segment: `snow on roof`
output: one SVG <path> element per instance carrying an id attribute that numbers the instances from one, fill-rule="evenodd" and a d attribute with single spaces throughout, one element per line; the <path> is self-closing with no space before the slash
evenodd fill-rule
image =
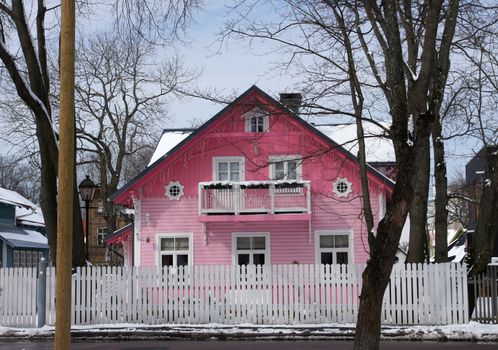
<path id="1" fill-rule="evenodd" d="M 149 166 L 173 149 L 177 145 L 190 135 L 193 132 L 187 131 L 165 131 L 162 135 L 154 152 L 148 165 Z"/>
<path id="2" fill-rule="evenodd" d="M 45 226 L 42 211 L 40 207 L 36 206 L 36 209 L 32 210 L 33 209 L 27 209 L 23 207 L 16 207 L 16 221 L 24 225 L 36 226 L 43 227 Z"/>
<path id="3" fill-rule="evenodd" d="M 395 161 L 393 143 L 383 135 L 383 130 L 379 127 L 373 124 L 364 125 L 366 139 L 365 137 L 367 156 L 367 162 Z M 356 125 L 342 125 L 340 126 L 315 126 L 317 129 L 355 155 L 357 154 L 358 148 L 358 144 L 356 134 Z M 169 152 L 192 133 L 191 131 L 165 131 L 162 135 L 148 165 L 149 166 Z"/>
<path id="4" fill-rule="evenodd" d="M 28 208 L 33 208 L 33 210 L 37 208 L 37 206 L 36 205 L 19 194 L 17 192 L 0 187 L 0 202 Z"/>
<path id="5" fill-rule="evenodd" d="M 12 227 L 0 226 L 0 238 L 1 238 L 17 247 L 19 246 L 28 247 L 34 247 L 33 245 L 42 248 L 48 248 L 48 242 L 47 237 L 38 232 L 33 230 L 23 229 L 13 226 Z"/>
<path id="6" fill-rule="evenodd" d="M 17 206 L 15 209 L 16 221 L 22 224 L 34 226 L 44 227 L 44 220 L 41 208 L 36 205 L 32 202 L 25 198 L 17 192 L 0 187 L 0 202 Z"/>
<path id="7" fill-rule="evenodd" d="M 450 258 L 454 256 L 456 257 L 451 261 L 454 262 L 461 262 L 465 256 L 466 254 L 465 249 L 465 245 L 458 245 L 460 246 L 455 246 L 448 251 L 448 257 Z"/>
<path id="8" fill-rule="evenodd" d="M 364 127 L 366 154 L 367 162 L 378 162 L 395 161 L 395 157 L 394 148 L 391 140 L 386 137 L 381 127 L 370 123 L 365 123 Z M 353 125 L 323 126 L 314 126 L 319 130 L 334 141 L 356 156 L 358 152 L 358 146 L 356 125 L 352 124 Z"/>

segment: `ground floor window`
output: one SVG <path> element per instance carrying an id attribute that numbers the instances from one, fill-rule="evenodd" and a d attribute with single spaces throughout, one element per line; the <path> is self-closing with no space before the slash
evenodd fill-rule
<path id="1" fill-rule="evenodd" d="M 192 244 L 190 236 L 180 235 L 182 236 L 163 236 L 159 237 L 159 256 L 160 260 L 159 262 L 160 266 L 165 267 L 173 266 L 175 267 L 192 265 Z"/>
<path id="2" fill-rule="evenodd" d="M 43 252 L 39 251 L 23 250 L 17 250 L 17 249 L 13 251 L 13 267 L 37 267 L 39 262 L 43 256 Z"/>
<path id="3" fill-rule="evenodd" d="M 238 265 L 262 265 L 270 263 L 269 254 L 269 234 L 234 234 L 233 240 L 234 252 L 233 251 L 234 259 L 234 263 Z"/>
<path id="4" fill-rule="evenodd" d="M 346 264 L 353 263 L 352 254 L 352 232 L 348 231 L 317 231 L 316 236 L 316 246 L 317 264 Z"/>

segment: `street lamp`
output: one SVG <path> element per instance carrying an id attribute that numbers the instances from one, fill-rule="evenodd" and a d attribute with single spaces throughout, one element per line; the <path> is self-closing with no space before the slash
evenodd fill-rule
<path id="1" fill-rule="evenodd" d="M 86 238 L 85 241 L 85 259 L 89 262 L 89 205 L 93 198 L 97 187 L 94 183 L 90 178 L 89 175 L 86 175 L 86 178 L 78 185 L 81 198 L 85 203 L 86 220 L 85 225 Z"/>

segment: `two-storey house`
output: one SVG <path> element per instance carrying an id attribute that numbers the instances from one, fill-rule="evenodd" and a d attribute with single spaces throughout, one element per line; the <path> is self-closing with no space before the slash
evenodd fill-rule
<path id="1" fill-rule="evenodd" d="M 47 239 L 44 235 L 45 231 L 43 217 L 40 208 L 16 192 L 0 187 L 0 267 L 35 267 L 42 257 L 48 258 L 48 246 Z"/>
<path id="2" fill-rule="evenodd" d="M 160 266 L 250 264 L 308 264 L 312 263 L 333 264 L 364 263 L 368 256 L 367 232 L 362 217 L 362 199 L 358 160 L 354 155 L 298 116 L 294 104 L 287 107 L 253 86 L 194 132 L 190 133 L 110 198 L 116 204 L 135 208 L 134 224 L 108 236 L 110 241 L 123 243 L 129 256 L 128 264 Z M 370 166 L 367 177 L 371 193 L 371 204 L 377 221 L 384 215 L 386 202 L 392 190 L 393 181 Z M 284 98 L 296 97 L 288 93 Z"/>

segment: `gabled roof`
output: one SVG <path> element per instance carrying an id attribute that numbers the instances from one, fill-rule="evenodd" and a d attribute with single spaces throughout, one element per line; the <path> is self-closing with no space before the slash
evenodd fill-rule
<path id="1" fill-rule="evenodd" d="M 333 140 L 316 128 L 301 118 L 292 111 L 256 86 L 254 85 L 247 90 L 201 126 L 194 131 L 188 136 L 151 164 L 139 174 L 116 192 L 110 196 L 109 200 L 114 201 L 124 194 L 133 186 L 139 182 L 142 178 L 150 173 L 154 170 L 167 158 L 178 150 L 184 145 L 193 139 L 199 134 L 210 126 L 220 117 L 229 111 L 247 96 L 252 93 L 256 93 L 266 99 L 275 106 L 281 109 L 292 118 L 310 131 L 329 144 L 331 148 L 336 149 L 354 162 L 358 162 L 358 158 L 350 152 Z M 394 182 L 390 179 L 372 167 L 368 165 L 369 172 L 387 186 L 394 187 Z"/>
<path id="2" fill-rule="evenodd" d="M 4 203 L 10 205 L 15 206 L 15 217 L 18 224 L 31 226 L 44 227 L 44 220 L 41 208 L 18 193 L 17 192 L 0 187 L 0 203 Z"/>

